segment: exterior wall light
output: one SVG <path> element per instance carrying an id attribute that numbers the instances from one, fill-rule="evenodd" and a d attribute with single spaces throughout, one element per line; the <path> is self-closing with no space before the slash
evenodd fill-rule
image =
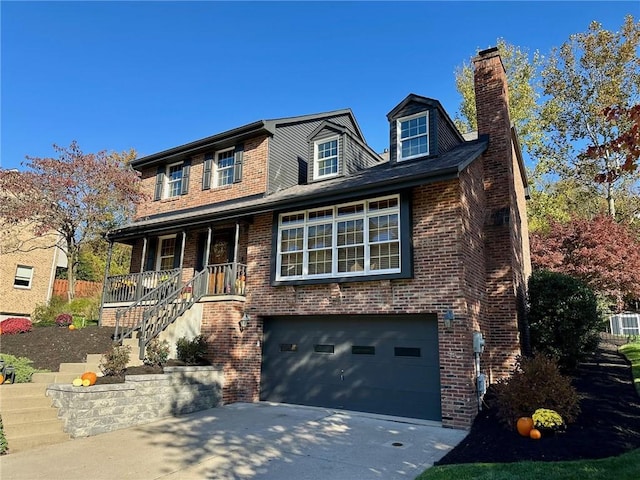
<path id="1" fill-rule="evenodd" d="M 250 316 L 246 313 L 244 313 L 244 314 L 240 321 L 238 322 L 240 331 L 242 332 L 248 327 L 250 320 Z"/>
<path id="2" fill-rule="evenodd" d="M 444 321 L 444 325 L 446 329 L 450 329 L 452 328 L 455 317 L 453 310 L 450 309 L 445 312 L 443 319 Z"/>

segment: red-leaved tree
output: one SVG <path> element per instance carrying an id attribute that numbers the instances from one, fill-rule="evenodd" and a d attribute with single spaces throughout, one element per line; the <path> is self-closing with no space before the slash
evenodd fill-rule
<path id="1" fill-rule="evenodd" d="M 137 156 L 134 150 L 120 153 L 102 151 L 97 153 L 83 153 L 75 140 L 69 147 L 53 146 L 59 158 L 26 157 L 25 171 L 0 169 L 0 220 L 3 232 L 20 232 L 16 239 L 3 234 L 0 242 L 4 242 L 4 250 L 20 250 L 30 243 L 24 241 L 24 232 L 31 232 L 38 237 L 49 236 L 52 240 L 47 243 L 39 242 L 37 248 L 50 248 L 57 244 L 65 253 L 68 261 L 69 301 L 75 296 L 75 276 L 81 246 L 86 242 L 101 237 L 110 229 L 123 223 L 131 214 L 136 205 L 144 198 L 140 190 L 139 174 L 130 167 L 129 162 Z"/>
<path id="2" fill-rule="evenodd" d="M 532 264 L 534 269 L 543 269 L 567 274 L 582 280 L 596 292 L 610 300 L 618 309 L 622 309 L 627 301 L 640 298 L 640 240 L 633 231 L 623 224 L 616 223 L 614 219 L 607 215 L 601 215 L 590 220 L 575 218 L 568 223 L 552 222 L 548 231 L 532 233 L 530 239 Z"/>

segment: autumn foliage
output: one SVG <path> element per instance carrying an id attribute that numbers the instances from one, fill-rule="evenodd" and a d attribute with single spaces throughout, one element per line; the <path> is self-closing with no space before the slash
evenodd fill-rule
<path id="1" fill-rule="evenodd" d="M 543 269 L 567 274 L 582 280 L 596 292 L 611 300 L 619 309 L 623 308 L 626 301 L 640 298 L 640 239 L 627 226 L 618 223 L 609 215 L 601 215 L 590 220 L 575 218 L 566 223 L 552 222 L 548 231 L 532 233 L 530 239 L 532 264 L 534 269 Z"/>

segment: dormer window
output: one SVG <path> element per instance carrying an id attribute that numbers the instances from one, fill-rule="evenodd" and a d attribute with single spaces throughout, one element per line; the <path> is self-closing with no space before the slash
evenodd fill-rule
<path id="1" fill-rule="evenodd" d="M 422 113 L 402 118 L 397 120 L 398 143 L 397 147 L 398 155 L 398 161 L 402 161 L 422 156 L 429 155 L 428 128 L 428 120 L 426 111 Z"/>
<path id="2" fill-rule="evenodd" d="M 318 179 L 333 176 L 338 174 L 338 137 L 327 140 L 325 139 L 316 141 L 314 144 L 314 179 Z"/>

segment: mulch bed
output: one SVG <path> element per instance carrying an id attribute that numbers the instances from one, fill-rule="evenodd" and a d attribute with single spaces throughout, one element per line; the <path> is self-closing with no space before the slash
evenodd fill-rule
<path id="1" fill-rule="evenodd" d="M 535 461 L 553 461 L 603 458 L 618 455 L 640 447 L 640 399 L 633 385 L 630 366 L 622 355 L 617 354 L 617 346 L 603 343 L 591 361 L 581 364 L 573 376 L 573 383 L 581 398 L 580 404 L 581 412 L 574 424 L 569 425 L 566 432 L 533 440 L 521 436 L 514 430 L 507 430 L 498 422 L 494 409 L 485 409 L 478 414 L 467 437 L 436 464 L 440 465 L 483 462 L 508 463 L 528 460 Z"/>
<path id="2" fill-rule="evenodd" d="M 541 461 L 554 461 L 601 458 L 618 455 L 640 447 L 640 399 L 632 383 L 630 367 L 615 345 L 603 343 L 591 361 L 580 365 L 574 376 L 574 384 L 581 397 L 581 412 L 574 424 L 570 424 L 566 432 L 543 438 L 537 441 L 522 437 L 514 430 L 507 430 L 499 423 L 493 410 L 487 407 L 479 413 L 467 437 L 436 464 L 440 465 L 462 463 L 491 462 L 506 463 L 526 460 Z M 51 327 L 36 327 L 30 332 L 21 334 L 0 336 L 0 352 L 30 358 L 36 368 L 57 371 L 61 362 L 84 362 L 87 353 L 103 353 L 108 350 L 112 342 L 113 328 L 91 326 L 73 331 L 55 326 Z M 162 373 L 161 367 L 142 366 L 129 368 L 125 374 Z M 108 378 L 104 376 L 99 383 L 123 382 L 123 377 Z M 172 361 L 176 365 L 183 363 Z"/>

